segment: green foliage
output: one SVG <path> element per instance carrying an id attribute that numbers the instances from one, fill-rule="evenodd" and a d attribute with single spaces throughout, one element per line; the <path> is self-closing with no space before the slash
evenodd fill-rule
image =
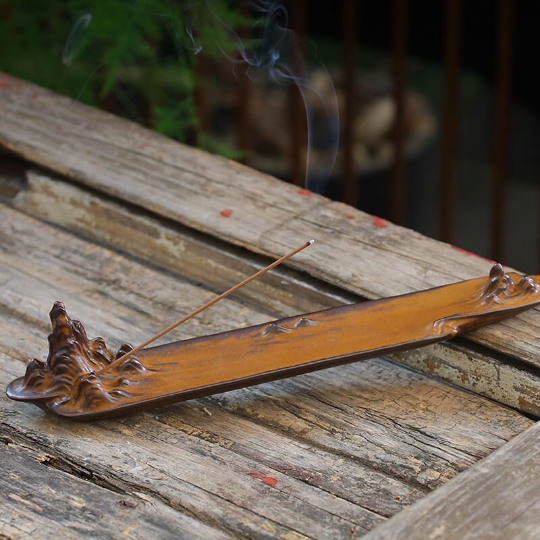
<path id="1" fill-rule="evenodd" d="M 92 105 L 111 108 L 114 112 L 151 126 L 161 133 L 184 142 L 197 127 L 197 118 L 193 95 L 196 85 L 201 83 L 197 74 L 197 61 L 202 56 L 214 58 L 233 53 L 234 44 L 229 31 L 249 22 L 224 0 L 0 0 L 0 69 Z M 216 147 L 207 136 L 198 136 L 199 143 L 222 153 L 231 153 L 228 149 Z"/>

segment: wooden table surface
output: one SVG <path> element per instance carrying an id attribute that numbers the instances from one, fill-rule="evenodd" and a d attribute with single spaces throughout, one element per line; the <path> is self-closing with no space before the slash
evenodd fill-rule
<path id="1" fill-rule="evenodd" d="M 0 538 L 82 538 L 359 538 L 369 533 L 370 538 L 537 538 L 540 533 L 540 470 L 539 431 L 534 422 L 540 411 L 540 317 L 536 309 L 510 321 L 492 326 L 458 341 L 188 402 L 115 420 L 79 424 L 50 416 L 33 406 L 0 398 Z M 102 335 L 111 349 L 126 341 L 137 344 L 269 262 L 268 255 L 279 256 L 313 236 L 318 243 L 287 264 L 191 321 L 163 341 L 199 336 L 367 298 L 388 296 L 486 274 L 491 264 L 481 259 L 220 158 L 174 143 L 142 128 L 0 73 L 0 260 L 0 387 L 23 373 L 26 361 L 47 356 L 48 312 L 56 299 L 64 301 L 71 316 L 82 320 L 90 336 Z"/>

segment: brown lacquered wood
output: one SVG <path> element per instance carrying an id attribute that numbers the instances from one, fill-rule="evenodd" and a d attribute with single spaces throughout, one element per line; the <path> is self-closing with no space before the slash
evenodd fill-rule
<path id="1" fill-rule="evenodd" d="M 448 339 L 456 335 L 519 313 L 540 303 L 540 276 L 533 278 L 513 273 L 507 275 L 500 265 L 495 265 L 488 278 L 480 278 L 402 296 L 350 305 L 279 320 L 269 323 L 142 350 L 126 362 L 101 374 L 96 373 L 115 360 L 100 337 L 89 341 L 80 322 L 70 320 L 62 303 L 57 302 L 50 313 L 54 332 L 49 336 L 50 350 L 47 364 L 34 359 L 28 366 L 25 376 L 15 380 L 8 386 L 7 393 L 11 399 L 30 401 L 55 414 L 81 420 L 112 416 L 265 382 L 372 357 L 390 352 L 409 349 Z M 115 358 L 119 358 L 132 348 L 124 344 Z"/>

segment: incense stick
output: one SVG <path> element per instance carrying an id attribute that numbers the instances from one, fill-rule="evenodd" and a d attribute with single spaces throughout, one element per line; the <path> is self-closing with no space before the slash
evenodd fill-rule
<path id="1" fill-rule="evenodd" d="M 105 367 L 95 373 L 95 375 L 100 375 L 112 368 L 119 366 L 134 354 L 171 331 L 221 300 L 280 264 L 304 249 L 313 244 L 314 240 L 309 240 L 308 242 L 286 255 L 278 259 L 269 265 L 210 301 L 191 313 L 185 316 L 132 350 L 128 352 Z"/>

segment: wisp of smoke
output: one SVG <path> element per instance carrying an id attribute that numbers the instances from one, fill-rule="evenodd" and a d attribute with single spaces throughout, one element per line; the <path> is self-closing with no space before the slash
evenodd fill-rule
<path id="1" fill-rule="evenodd" d="M 63 50 L 62 57 L 62 62 L 68 66 L 71 64 L 76 46 L 79 42 L 91 23 L 92 18 L 92 14 L 86 13 L 79 18 L 73 26 L 71 30 Z"/>
<path id="2" fill-rule="evenodd" d="M 317 84 L 308 72 L 306 60 L 296 35 L 288 27 L 288 13 L 281 0 L 251 0 L 249 7 L 255 18 L 253 27 L 248 34 L 252 37 L 244 39 L 222 20 L 214 8 L 212 0 L 196 0 L 197 9 L 204 7 L 209 18 L 225 32 L 234 47 L 234 56 L 220 48 L 222 53 L 234 66 L 240 63 L 247 65 L 246 76 L 252 78 L 255 70 L 268 77 L 271 83 L 298 87 L 305 108 L 307 137 L 305 186 L 313 191 L 324 192 L 333 169 L 337 155 L 340 129 L 337 94 L 327 69 L 314 52 L 313 46 L 309 64 L 310 73 L 317 73 Z M 92 13 L 85 13 L 75 22 L 68 36 L 62 55 L 62 62 L 69 67 L 72 63 L 77 46 L 83 38 L 93 18 Z M 187 2 L 185 17 L 187 21 L 185 31 L 190 41 L 190 45 L 180 38 L 173 26 L 175 40 L 197 56 L 203 49 L 196 39 L 197 27 L 190 22 L 190 8 Z M 323 152 L 324 160 L 319 160 L 315 167 L 312 163 L 312 153 L 314 146 Z M 106 64 L 103 63 L 92 71 L 79 95 L 83 92 L 90 78 Z M 154 15 L 173 20 L 172 13 L 148 12 Z M 144 9 L 144 5 L 139 5 L 139 9 Z"/>
<path id="3" fill-rule="evenodd" d="M 280 0 L 254 0 L 250 6 L 257 16 L 252 33 L 256 38 L 248 41 L 243 39 L 220 19 L 213 8 L 211 0 L 205 0 L 208 12 L 227 32 L 235 47 L 238 57 L 234 57 L 222 50 L 223 55 L 234 65 L 240 62 L 247 64 L 249 68 L 246 74 L 250 78 L 250 70 L 259 70 L 267 73 L 273 83 L 281 85 L 294 85 L 298 87 L 304 103 L 307 125 L 306 175 L 305 180 L 306 187 L 319 192 L 324 192 L 335 164 L 339 143 L 339 113 L 337 95 L 329 73 L 323 63 L 315 55 L 309 66 L 313 72 L 317 71 L 319 79 L 323 78 L 322 84 L 316 86 L 307 73 L 305 60 L 296 35 L 288 27 L 288 13 Z M 319 163 L 315 169 L 311 163 L 313 144 L 316 133 L 319 139 L 324 138 L 326 163 Z M 314 114 L 314 103 L 317 103 L 318 114 Z M 323 96 L 319 89 L 322 85 L 326 90 Z M 192 28 L 189 27 L 188 35 L 192 38 Z"/>
<path id="4" fill-rule="evenodd" d="M 195 39 L 193 35 L 193 31 L 192 27 L 188 24 L 185 29 L 187 34 L 189 37 L 191 41 L 193 46 L 192 50 L 195 56 L 196 55 L 197 55 L 202 51 L 203 47 L 195 42 Z"/>

